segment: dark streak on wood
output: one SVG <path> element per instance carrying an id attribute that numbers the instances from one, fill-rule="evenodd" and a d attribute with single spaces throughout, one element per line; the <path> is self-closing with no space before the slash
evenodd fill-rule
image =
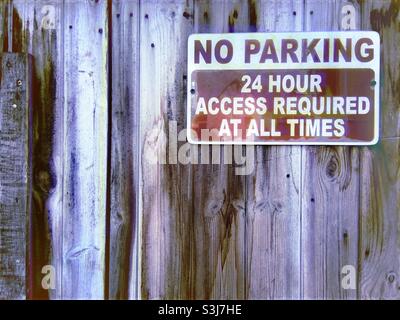
<path id="1" fill-rule="evenodd" d="M 41 285 L 41 281 L 42 277 L 41 270 L 43 266 L 50 264 L 50 254 L 51 250 L 50 241 L 50 234 L 48 209 L 46 203 L 50 193 L 57 184 L 56 177 L 52 164 L 54 137 L 54 117 L 56 112 L 54 102 L 56 98 L 56 79 L 52 60 L 49 58 L 44 62 L 43 69 L 39 70 L 35 67 L 33 70 L 33 128 L 33 196 L 31 230 L 32 234 L 31 263 L 31 272 L 32 276 L 31 283 L 32 287 L 31 298 L 38 299 L 48 299 L 48 290 L 44 290 Z"/>
<path id="2" fill-rule="evenodd" d="M 54 152 L 53 148 L 55 141 L 55 115 L 61 111 L 57 109 L 56 102 L 57 81 L 54 63 L 59 59 L 56 48 L 57 40 L 57 32 L 41 28 L 37 20 L 42 18 L 37 13 L 41 11 L 42 5 L 29 4 L 28 7 L 14 5 L 13 12 L 13 50 L 24 51 L 31 50 L 35 61 L 32 71 L 32 81 L 33 127 L 33 148 L 32 163 L 33 171 L 32 206 L 30 232 L 31 246 L 29 253 L 29 299 L 49 299 L 49 291 L 42 288 L 41 281 L 43 276 L 41 272 L 43 266 L 51 264 L 52 249 L 50 240 L 52 233 L 49 223 L 51 218 L 48 200 L 57 183 L 53 160 Z M 28 27 L 33 28 L 34 32 L 30 34 Z"/>
<path id="3" fill-rule="evenodd" d="M 0 49 L 1 47 L 3 52 L 8 52 L 8 5 L 6 1 L 2 1 L 0 4 L 0 15 L 2 23 L 0 26 Z"/>
<path id="4" fill-rule="evenodd" d="M 137 292 L 130 292 L 130 282 L 137 283 L 137 277 L 135 265 L 132 261 L 132 255 L 136 255 L 133 259 L 138 258 L 134 248 L 137 247 L 137 233 L 138 227 L 136 206 L 138 195 L 136 182 L 138 181 L 137 170 L 137 158 L 133 146 L 137 137 L 138 120 L 139 112 L 138 106 L 139 74 L 139 51 L 138 27 L 140 19 L 138 2 L 124 3 L 124 1 L 113 1 L 110 10 L 122 13 L 118 21 L 112 19 L 110 29 L 112 30 L 110 46 L 114 43 L 112 54 L 112 67 L 109 71 L 112 78 L 110 100 L 112 118 L 110 154 L 111 159 L 110 178 L 110 230 L 109 241 L 110 245 L 108 299 L 120 299 L 137 298 Z M 146 12 L 144 16 L 146 21 L 151 20 Z M 131 16 L 127 14 L 132 12 L 136 12 Z"/>
<path id="5" fill-rule="evenodd" d="M 396 0 L 391 2 L 389 8 L 373 9 L 370 13 L 370 21 L 372 29 L 380 33 L 381 38 L 381 42 L 383 42 L 386 36 L 390 37 L 392 35 L 400 32 L 400 21 L 399 17 L 400 7 L 400 1 Z M 393 101 L 400 102 L 400 73 L 397 73 L 397 78 L 394 71 L 393 74 L 388 76 L 385 80 L 391 81 L 391 92 Z M 398 65 L 392 66 L 396 70 L 400 70 L 400 60 L 393 59 L 392 63 Z M 392 46 L 399 48 L 399 43 L 392 43 Z M 397 110 L 400 110 L 399 104 L 397 104 Z M 391 35 L 386 32 L 390 31 Z M 399 51 L 399 49 L 393 51 Z M 390 72 L 390 69 L 387 71 Z"/>
<path id="6" fill-rule="evenodd" d="M 397 24 L 397 31 L 400 31 L 400 23 L 398 19 L 399 12 L 400 8 L 400 1 L 394 0 L 393 2 L 392 0 L 388 9 L 374 9 L 370 11 L 370 19 L 372 30 L 378 31 L 382 31 L 383 28 L 389 27 L 393 24 Z"/>
<path id="7" fill-rule="evenodd" d="M 248 0 L 248 4 L 249 20 L 249 32 L 256 32 L 257 30 L 257 23 L 258 25 L 257 16 L 257 4 L 256 0 Z"/>
<path id="8" fill-rule="evenodd" d="M 229 33 L 233 33 L 235 30 L 234 25 L 235 27 L 235 22 L 237 18 L 237 13 L 236 8 L 233 13 L 228 16 L 228 27 Z"/>
<path id="9" fill-rule="evenodd" d="M 25 33 L 22 27 L 22 21 L 16 9 L 17 8 L 13 8 L 12 17 L 12 51 L 15 52 L 22 52 L 23 45 L 26 41 Z"/>
<path id="10" fill-rule="evenodd" d="M 396 137 L 400 136 L 400 119 L 399 115 L 400 107 L 399 103 L 400 98 L 400 19 L 398 18 L 400 10 L 400 0 L 386 1 L 379 1 L 365 0 L 360 3 L 362 15 L 361 18 L 364 29 L 377 31 L 380 35 L 381 39 L 381 75 L 380 79 L 381 93 L 381 118 L 380 137 Z"/>

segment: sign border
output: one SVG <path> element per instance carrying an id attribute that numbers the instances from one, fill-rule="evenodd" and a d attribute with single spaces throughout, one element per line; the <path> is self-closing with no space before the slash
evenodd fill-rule
<path id="1" fill-rule="evenodd" d="M 375 31 L 364 31 L 337 31 L 315 32 L 271 32 L 267 33 L 263 32 L 249 33 L 205 33 L 191 34 L 188 38 L 187 81 L 187 101 L 186 136 L 189 143 L 197 145 L 280 145 L 284 146 L 291 145 L 295 146 L 298 145 L 318 145 L 323 146 L 327 145 L 346 146 L 368 146 L 377 144 L 379 140 L 380 123 L 380 89 L 380 35 Z M 304 141 L 224 141 L 196 141 L 191 138 L 191 102 L 193 94 L 191 93 L 192 87 L 192 72 L 198 70 L 272 70 L 288 70 L 299 69 L 299 65 L 304 66 L 300 69 L 373 69 L 376 83 L 374 87 L 374 138 L 370 141 L 312 141 L 308 142 Z M 209 68 L 194 68 L 189 58 L 193 56 L 193 45 L 195 39 L 200 39 L 221 38 L 233 40 L 238 37 L 243 38 L 260 38 L 266 35 L 293 38 L 303 34 L 309 37 L 335 37 L 335 35 L 345 35 L 357 34 L 357 36 L 364 35 L 374 40 L 374 49 L 379 55 L 374 57 L 373 62 L 365 63 L 367 66 L 363 68 L 360 64 L 348 63 L 348 66 L 344 66 L 343 63 L 289 63 L 285 64 L 279 63 L 275 64 L 271 63 L 264 67 L 255 69 L 254 65 L 244 68 L 236 66 L 233 68 Z"/>

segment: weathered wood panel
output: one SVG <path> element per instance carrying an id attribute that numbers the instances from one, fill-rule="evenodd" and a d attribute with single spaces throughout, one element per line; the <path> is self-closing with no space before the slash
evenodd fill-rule
<path id="1" fill-rule="evenodd" d="M 361 22 L 362 28 L 379 32 L 381 39 L 381 73 L 380 77 L 381 107 L 381 139 L 377 145 L 367 148 L 362 148 L 360 154 L 360 232 L 358 277 L 359 299 L 400 299 L 400 175 L 400 97 L 399 93 L 400 75 L 400 21 L 399 17 L 400 7 L 400 1 L 362 1 L 361 6 Z"/>
<path id="2" fill-rule="evenodd" d="M 32 238 L 30 278 L 31 296 L 37 298 L 87 298 L 100 298 L 104 297 L 106 218 L 107 133 L 107 82 L 108 34 L 107 1 L 42 1 L 16 0 L 9 2 L 12 14 L 11 29 L 8 41 L 10 50 L 30 52 L 35 58 L 34 80 L 33 149 L 33 179 Z M 44 290 L 41 285 L 42 269 L 47 264 L 54 266 L 56 281 L 56 290 Z"/>
<path id="3" fill-rule="evenodd" d="M 361 176 L 360 183 L 361 187 L 360 192 L 360 226 L 358 279 L 359 299 L 400 299 L 400 282 L 399 278 L 400 270 L 400 245 L 399 241 L 400 223 L 400 163 L 399 159 L 400 149 L 400 138 L 384 138 L 375 147 L 362 149 L 360 166 Z"/>
<path id="4" fill-rule="evenodd" d="M 29 99 L 31 92 L 31 60 L 27 54 L 19 54 L 3 53 L 0 57 L 0 144 L 1 151 L 0 156 L 0 299 L 24 299 L 27 294 L 27 282 L 26 271 L 27 261 L 26 257 L 29 247 L 29 217 L 31 197 L 31 149 L 31 114 L 32 106 Z"/>
<path id="5" fill-rule="evenodd" d="M 358 241 L 359 201 L 359 148 L 353 147 L 302 147 L 302 280 L 303 286 L 302 297 L 308 299 L 355 299 L 358 292 L 354 289 L 344 289 L 341 284 L 342 274 L 342 268 L 347 265 L 351 265 L 356 271 L 358 262 Z M 327 1 L 311 0 L 305 2 L 305 21 L 306 31 L 327 31 L 340 29 L 342 16 L 341 11 L 343 5 L 349 2 L 339 1 Z M 359 10 L 356 5 L 356 15 L 359 16 Z M 346 87 L 344 83 L 342 91 L 346 93 Z"/>
<path id="6" fill-rule="evenodd" d="M 381 39 L 381 70 L 380 81 L 376 81 L 380 83 L 381 105 L 380 137 L 400 137 L 400 42 L 400 2 L 395 0 L 391 1 L 382 0 L 378 1 L 366 0 L 361 2 L 361 14 L 360 19 L 363 30 L 373 30 L 379 32 Z"/>
<path id="7" fill-rule="evenodd" d="M 111 154 L 111 167 L 110 224 L 109 299 L 138 298 L 138 258 L 140 254 L 138 246 L 138 226 L 137 205 L 138 193 L 137 188 L 139 167 L 138 166 L 139 152 L 138 154 L 139 102 L 139 22 L 140 17 L 138 0 L 128 1 L 117 0 L 112 2 L 112 11 L 109 17 L 112 21 L 112 43 L 111 80 L 109 84 L 112 88 L 112 115 L 109 119 L 112 127 Z"/>
<path id="8" fill-rule="evenodd" d="M 372 147 L 265 147 L 247 148 L 245 154 L 249 162 L 254 151 L 254 172 L 248 177 L 238 176 L 235 165 L 213 164 L 195 164 L 212 151 L 207 147 L 187 146 L 184 133 L 186 114 L 186 55 L 187 37 L 193 32 L 215 32 L 329 30 L 340 29 L 341 7 L 346 1 L 298 0 L 221 1 L 149 0 L 99 0 L 47 1 L 15 0 L 0 2 L 0 46 L 4 51 L 29 52 L 34 58 L 33 78 L 32 209 L 28 207 L 12 220 L 31 217 L 29 231 L 25 236 L 18 229 L 14 240 L 29 236 L 26 270 L 6 262 L 13 244 L 0 248 L 0 266 L 6 263 L 19 280 L 7 283 L 7 296 L 37 298 L 212 298 L 289 299 L 310 298 L 327 299 L 380 298 L 399 299 L 400 253 L 399 230 L 400 195 L 399 132 L 400 128 L 399 95 L 399 1 L 355 1 L 357 28 L 379 31 L 382 40 L 381 107 L 381 142 Z M 343 290 L 341 268 L 345 265 L 353 265 L 357 272 L 357 290 Z M 48 264 L 55 266 L 56 289 L 48 291 L 41 287 L 41 268 Z M 42 19 L 48 17 L 47 4 L 53 7 L 55 15 L 54 26 Z M 226 147 L 213 153 L 222 159 L 231 149 Z M 1 139 L 1 154 L 9 146 L 8 140 Z M 188 164 L 177 164 L 177 156 L 187 160 Z M 16 255 L 21 256 L 22 245 L 18 244 Z M 6 233 L 0 228 L 0 238 Z"/>
<path id="9" fill-rule="evenodd" d="M 230 163 L 235 163 L 235 155 L 244 153 L 247 159 L 249 149 L 254 150 L 253 146 L 247 149 L 227 147 L 214 147 L 202 146 L 199 150 L 200 158 L 205 155 L 217 156 L 220 160 L 211 163 L 198 165 L 193 167 L 192 195 L 193 207 L 191 211 L 192 219 L 190 223 L 194 232 L 189 238 L 192 254 L 192 272 L 195 276 L 193 280 L 193 295 L 189 297 L 199 299 L 245 299 L 246 258 L 245 241 L 245 213 L 246 181 L 244 176 L 239 175 L 237 164 L 233 165 Z M 249 6 L 246 1 L 215 1 L 196 1 L 194 8 L 194 28 L 191 32 L 202 33 L 245 32 L 250 30 Z M 226 90 L 230 90 L 229 86 Z"/>
<path id="10" fill-rule="evenodd" d="M 104 297 L 105 266 L 106 204 L 108 105 L 107 65 L 108 51 L 108 26 L 106 1 L 65 1 L 62 17 L 64 29 L 63 42 L 63 68 L 64 102 L 63 135 L 64 139 L 63 158 L 63 194 L 62 229 L 52 231 L 63 237 L 62 244 L 62 255 L 58 257 L 62 262 L 62 299 L 100 299 Z"/>
<path id="11" fill-rule="evenodd" d="M 173 154 L 166 148 L 175 142 L 169 141 L 167 135 L 172 130 L 178 131 L 183 128 L 185 102 L 184 75 L 186 71 L 185 58 L 181 53 L 186 52 L 186 40 L 192 28 L 192 20 L 184 18 L 184 13 L 191 15 L 193 8 L 187 7 L 185 1 L 166 2 L 142 1 L 140 12 L 140 143 L 141 167 L 139 172 L 140 178 L 139 205 L 141 224 L 140 232 L 141 246 L 140 264 L 141 276 L 140 286 L 142 298 L 177 298 L 190 297 L 190 269 L 194 267 L 189 252 L 193 250 L 190 235 L 194 231 L 190 222 L 193 203 L 190 196 L 191 184 L 189 167 L 175 164 Z M 175 121 L 180 125 L 174 129 L 169 128 L 169 121 Z M 172 160 L 172 164 L 161 164 L 166 157 Z"/>
<path id="12" fill-rule="evenodd" d="M 1 3 L 0 1 L 0 47 L 4 53 L 8 51 L 8 26 L 7 28 L 8 22 L 8 6 L 6 1 L 2 1 Z"/>
<path id="13" fill-rule="evenodd" d="M 301 147 L 271 146 L 256 146 L 255 172 L 247 178 L 246 221 L 247 270 L 246 282 L 248 286 L 247 299 L 300 299 L 300 268 L 301 232 L 300 228 L 301 218 L 300 202 L 301 154 Z M 301 31 L 303 24 L 303 1 L 279 1 L 253 3 L 251 10 L 253 18 L 260 21 L 253 21 L 259 32 L 272 32 Z"/>
<path id="14" fill-rule="evenodd" d="M 33 165 L 32 182 L 32 207 L 30 232 L 31 246 L 29 254 L 29 282 L 30 298 L 43 299 L 61 297 L 61 261 L 59 257 L 62 252 L 61 246 L 62 236 L 52 230 L 61 230 L 62 213 L 62 187 L 63 175 L 61 159 L 63 152 L 62 120 L 64 115 L 62 86 L 63 80 L 62 68 L 63 64 L 62 53 L 62 25 L 59 20 L 62 16 L 63 6 L 62 2 L 57 1 L 35 2 L 24 0 L 12 1 L 10 8 L 13 12 L 12 21 L 11 43 L 19 44 L 10 48 L 15 51 L 29 52 L 34 58 L 34 65 L 32 71 L 33 99 L 33 122 L 32 161 Z M 42 268 L 49 265 L 55 266 L 56 287 L 54 291 L 42 287 Z M 44 20 L 50 12 L 47 6 L 53 6 L 54 21 L 50 20 L 46 25 Z"/>

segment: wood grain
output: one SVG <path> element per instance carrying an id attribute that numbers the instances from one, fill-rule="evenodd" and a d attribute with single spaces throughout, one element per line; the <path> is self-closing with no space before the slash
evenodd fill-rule
<path id="1" fill-rule="evenodd" d="M 100 299 L 104 297 L 105 266 L 106 208 L 107 154 L 108 108 L 107 62 L 108 44 L 107 2 L 103 1 L 65 1 L 63 16 L 63 61 L 64 109 L 63 126 L 63 160 L 62 229 L 52 230 L 58 235 L 62 236 L 62 254 L 58 257 L 62 262 L 62 279 L 61 290 L 63 299 Z"/>
<path id="2" fill-rule="evenodd" d="M 244 154 L 250 166 L 254 166 L 254 156 L 249 159 L 254 151 L 253 147 L 246 148 L 218 147 L 213 149 L 203 146 L 200 151 L 200 156 L 209 152 L 220 157 L 219 164 L 207 164 L 194 167 L 193 186 L 193 224 L 194 236 L 190 238 L 194 259 L 193 272 L 196 276 L 194 280 L 195 285 L 194 298 L 201 299 L 244 299 L 246 293 L 245 280 L 246 274 L 245 221 L 246 207 L 246 177 L 239 175 L 234 153 Z M 248 3 L 244 1 L 204 1 L 196 3 L 194 10 L 194 32 L 208 32 L 212 33 L 233 32 L 245 32 L 250 30 L 250 20 Z M 229 158 L 231 164 L 226 164 L 225 157 Z M 196 260 L 201 263 L 196 265 Z"/>
<path id="3" fill-rule="evenodd" d="M 1 150 L 0 157 L 0 299 L 25 299 L 27 294 L 27 261 L 26 257 L 29 247 L 29 217 L 31 198 L 31 116 L 32 106 L 29 99 L 31 88 L 31 60 L 27 54 L 21 54 L 3 53 L 0 57 L 0 146 Z"/>
<path id="4" fill-rule="evenodd" d="M 399 60 L 400 54 L 399 23 L 400 1 L 363 1 L 361 5 L 361 24 L 364 29 L 371 29 L 379 32 L 381 39 L 381 74 L 380 78 L 381 106 L 381 138 L 378 144 L 372 147 L 362 149 L 360 155 L 360 212 L 359 267 L 359 299 L 400 299 L 400 241 L 400 163 L 399 159 L 400 151 L 399 127 L 400 122 L 399 103 L 400 65 Z"/>
<path id="5" fill-rule="evenodd" d="M 361 174 L 360 183 L 360 214 L 359 273 L 358 283 L 360 299 L 400 299 L 400 263 L 399 259 L 400 253 L 399 233 L 400 203 L 400 163 L 399 159 L 400 149 L 400 138 L 384 138 L 376 146 L 369 148 L 362 148 L 360 170 Z"/>
<path id="6" fill-rule="evenodd" d="M 2 1 L 0 4 L 0 47 L 2 50 L 2 52 L 7 52 L 8 50 L 8 5 L 6 1 Z"/>
<path id="7" fill-rule="evenodd" d="M 300 225 L 301 221 L 300 198 L 301 158 L 300 147 L 272 146 L 257 146 L 255 150 L 256 168 L 252 175 L 247 177 L 246 221 L 247 273 L 247 299 L 300 299 L 300 254 L 301 234 Z M 259 3 L 255 8 L 255 15 L 258 21 L 253 21 L 259 32 L 272 32 L 301 31 L 303 22 L 303 7 L 301 1 L 269 1 Z"/>
<path id="8" fill-rule="evenodd" d="M 234 12 L 236 7 L 243 6 L 239 2 L 219 1 L 203 1 L 196 3 L 195 7 L 187 6 L 185 2 L 177 2 L 166 9 L 162 4 L 158 5 L 148 1 L 141 8 L 141 53 L 140 60 L 141 76 L 141 136 L 144 140 L 142 145 L 141 194 L 140 198 L 143 223 L 142 236 L 142 298 L 231 298 L 244 297 L 244 213 L 243 178 L 233 177 L 233 167 L 225 165 L 189 165 L 171 163 L 171 151 L 170 147 L 173 143 L 167 133 L 176 134 L 180 132 L 179 150 L 188 150 L 200 158 L 202 153 L 210 152 L 207 148 L 200 151 L 197 146 L 189 146 L 182 140 L 186 107 L 186 63 L 187 37 L 193 30 L 219 32 L 226 31 L 232 28 L 245 30 L 248 24 L 236 26 L 232 19 L 247 19 L 241 11 Z M 170 164 L 158 165 L 149 163 L 149 158 L 158 156 L 158 161 L 166 156 Z M 178 125 L 176 129 L 169 127 L 169 121 L 176 121 Z M 219 23 L 222 14 L 224 23 Z M 159 149 L 168 150 L 157 153 Z"/>
<path id="9" fill-rule="evenodd" d="M 176 164 L 177 133 L 184 129 L 186 85 L 184 77 L 186 73 L 186 58 L 182 53 L 186 52 L 188 36 L 192 29 L 192 20 L 193 8 L 184 1 L 175 1 L 174 3 L 145 1 L 141 5 L 140 28 L 141 32 L 140 37 L 140 133 L 141 145 L 140 152 L 141 158 L 139 203 L 141 224 L 140 237 L 141 245 L 140 268 L 141 280 L 140 285 L 141 297 L 145 299 L 166 298 L 193 298 L 193 283 L 191 279 L 196 275 L 191 272 L 196 268 L 193 258 L 194 251 L 192 238 L 194 230 L 193 222 L 192 173 L 190 166 Z M 170 121 L 174 121 L 178 126 L 170 127 Z"/>
<path id="10" fill-rule="evenodd" d="M 29 253 L 29 298 L 44 299 L 61 297 L 61 276 L 62 234 L 58 234 L 53 230 L 61 230 L 62 213 L 62 190 L 63 172 L 62 168 L 63 140 L 62 122 L 63 116 L 63 83 L 62 26 L 61 19 L 64 5 L 59 1 L 35 2 L 24 0 L 12 1 L 13 21 L 13 29 L 11 33 L 12 43 L 19 43 L 11 49 L 27 52 L 34 57 L 34 63 L 32 71 L 32 102 L 34 106 L 32 127 L 33 131 L 33 150 L 32 159 L 33 167 L 32 180 L 33 178 L 30 236 L 31 247 Z M 55 269 L 56 286 L 55 290 L 44 290 L 41 283 L 43 277 L 42 268 L 47 265 L 53 265 Z M 45 16 L 47 11 L 42 9 L 45 4 L 53 6 L 55 15 L 54 25 L 49 30 L 43 27 L 42 20 Z"/>
<path id="11" fill-rule="evenodd" d="M 201 0 L 197 1 L 175 0 L 65 0 L 9 0 L 0 2 L 0 44 L 1 50 L 32 54 L 33 64 L 29 66 L 26 54 L 3 54 L 0 101 L 0 298 L 81 299 L 400 299 L 400 156 L 400 77 L 399 1 L 349 1 L 356 7 L 356 29 L 378 31 L 381 38 L 381 140 L 375 147 L 302 147 L 260 146 L 243 150 L 249 165 L 254 167 L 249 176 L 238 175 L 237 165 L 216 163 L 230 153 L 230 147 L 216 148 L 189 146 L 185 139 L 187 59 L 187 38 L 191 33 L 313 31 L 340 30 L 344 0 Z M 342 268 L 347 264 L 356 268 L 356 290 L 346 290 L 341 286 Z M 55 267 L 56 286 L 53 291 L 41 288 L 42 267 L 49 264 Z M 56 9 L 53 28 L 43 28 L 44 4 Z M 17 71 L 24 77 L 31 76 L 32 91 L 13 87 Z M 177 155 L 193 155 L 187 164 L 177 164 Z M 200 164 L 201 158 L 214 153 L 214 164 Z M 11 59 L 13 68 L 4 70 L 5 59 Z M 8 108 L 16 101 L 18 108 Z M 27 141 L 32 129 L 32 143 Z"/>
<path id="12" fill-rule="evenodd" d="M 85 0 L 69 2 L 49 1 L 37 3 L 27 0 L 10 1 L 12 14 L 11 50 L 29 52 L 35 57 L 33 102 L 36 107 L 33 113 L 33 196 L 31 231 L 32 245 L 30 256 L 31 298 L 99 298 L 104 296 L 106 219 L 105 210 L 106 198 L 107 150 L 107 44 L 107 3 Z M 42 267 L 49 264 L 55 267 L 56 289 L 47 291 L 41 287 Z M 46 14 L 45 5 L 54 7 L 55 18 L 53 28 L 44 28 L 42 22 Z"/>
<path id="13" fill-rule="evenodd" d="M 369 30 L 373 30 L 379 33 L 381 38 L 381 73 L 380 77 L 381 109 L 381 120 L 380 137 L 400 137 L 400 37 L 400 21 L 399 17 L 400 11 L 400 1 L 376 1 L 366 0 L 361 3 L 361 13 L 360 17 L 362 29 Z"/>
<path id="14" fill-rule="evenodd" d="M 359 147 L 302 147 L 302 278 L 302 297 L 306 299 L 356 299 L 358 290 L 352 289 L 343 289 L 341 284 L 342 278 L 342 267 L 350 265 L 357 269 L 358 257 L 358 249 L 359 193 Z M 306 31 L 323 31 L 338 30 L 341 24 L 341 7 L 348 2 L 340 1 L 322 1 L 313 0 L 305 2 L 305 19 Z M 357 16 L 360 10 L 355 5 Z"/>
<path id="15" fill-rule="evenodd" d="M 112 88 L 112 115 L 110 119 L 112 127 L 111 156 L 111 167 L 110 230 L 110 252 L 109 299 L 117 299 L 138 298 L 137 288 L 138 276 L 137 264 L 139 255 L 137 210 L 138 200 L 138 164 L 139 154 L 137 150 L 138 146 L 139 110 L 139 1 L 118 1 L 112 2 L 112 13 L 110 19 L 112 19 L 112 53 L 112 80 L 109 84 Z"/>

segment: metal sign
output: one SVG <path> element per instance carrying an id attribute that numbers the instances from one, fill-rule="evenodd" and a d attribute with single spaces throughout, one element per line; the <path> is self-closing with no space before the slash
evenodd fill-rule
<path id="1" fill-rule="evenodd" d="M 208 34 L 193 34 L 188 39 L 188 62 L 187 137 L 189 142 L 199 144 L 267 144 L 290 145 L 370 145 L 378 142 L 379 126 L 379 77 L 380 43 L 379 34 L 371 31 L 349 32 L 341 32 Z"/>

